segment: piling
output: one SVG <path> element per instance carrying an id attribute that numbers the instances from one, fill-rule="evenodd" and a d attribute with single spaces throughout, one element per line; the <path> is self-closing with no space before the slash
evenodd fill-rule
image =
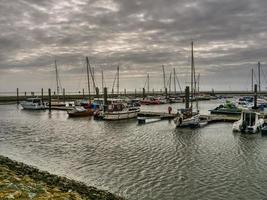
<path id="1" fill-rule="evenodd" d="M 82 89 L 83 99 L 85 98 L 84 89 L 85 88 Z"/>
<path id="2" fill-rule="evenodd" d="M 189 101 L 190 91 L 189 86 L 186 86 L 185 91 L 185 108 L 188 109 L 189 107 Z"/>
<path id="3" fill-rule="evenodd" d="M 41 96 L 42 102 L 44 102 L 43 89 L 42 87 L 41 89 Z"/>
<path id="4" fill-rule="evenodd" d="M 257 109 L 257 84 L 255 84 L 254 87 L 254 109 Z"/>
<path id="5" fill-rule="evenodd" d="M 137 96 L 137 92 L 135 88 L 134 95 L 135 99 Z"/>
<path id="6" fill-rule="evenodd" d="M 143 88 L 143 100 L 146 96 L 145 91 L 145 88 Z"/>
<path id="7" fill-rule="evenodd" d="M 17 106 L 19 103 L 19 88 L 17 88 Z"/>
<path id="8" fill-rule="evenodd" d="M 48 92 L 48 96 L 49 108 L 49 112 L 51 112 L 51 89 L 49 87 Z"/>
<path id="9" fill-rule="evenodd" d="M 27 92 L 25 90 L 24 96 L 25 94 L 25 98 L 27 96 Z"/>
<path id="10" fill-rule="evenodd" d="M 165 97 L 167 100 L 168 96 L 168 92 L 166 86 L 165 88 Z"/>
<path id="11" fill-rule="evenodd" d="M 95 88 L 96 92 L 96 98 L 99 98 L 99 88 L 97 87 Z"/>
<path id="12" fill-rule="evenodd" d="M 108 88 L 104 87 L 104 113 L 107 109 L 108 104 L 107 100 L 108 98 L 107 89 Z"/>
<path id="13" fill-rule="evenodd" d="M 65 88 L 63 88 L 63 101 L 65 104 Z"/>

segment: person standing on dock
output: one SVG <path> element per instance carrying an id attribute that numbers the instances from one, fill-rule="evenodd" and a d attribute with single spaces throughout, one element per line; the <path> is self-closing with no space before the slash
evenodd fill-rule
<path id="1" fill-rule="evenodd" d="M 168 112 L 170 115 L 172 111 L 172 107 L 170 105 L 168 108 Z"/>

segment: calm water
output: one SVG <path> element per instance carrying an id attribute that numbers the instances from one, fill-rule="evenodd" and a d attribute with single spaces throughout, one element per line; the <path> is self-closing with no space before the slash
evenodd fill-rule
<path id="1" fill-rule="evenodd" d="M 213 124 L 199 130 L 176 129 L 172 121 L 164 121 L 139 126 L 135 120 L 114 122 L 98 121 L 88 118 L 70 119 L 64 111 L 53 111 L 51 115 L 46 111 L 31 112 L 18 109 L 16 105 L 0 105 L 0 154 L 8 156 L 16 160 L 30 164 L 47 171 L 85 182 L 86 184 L 105 189 L 130 199 L 250 199 L 262 199 L 267 198 L 267 138 L 260 135 L 243 135 L 231 133 L 232 124 L 228 123 Z M 201 113 L 207 113 L 208 109 L 213 107 L 219 103 L 211 100 L 211 102 L 200 102 Z M 142 107 L 145 110 L 167 110 L 167 105 Z M 176 108 L 184 105 L 171 105 Z"/>

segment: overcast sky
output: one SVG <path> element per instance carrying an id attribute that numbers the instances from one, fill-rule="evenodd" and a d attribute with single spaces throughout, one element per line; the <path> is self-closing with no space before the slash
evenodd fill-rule
<path id="1" fill-rule="evenodd" d="M 167 79 L 169 79 L 169 73 L 175 68 L 183 90 L 189 81 L 190 63 L 190 42 L 194 39 L 196 74 L 200 73 L 200 88 L 207 91 L 213 88 L 221 90 L 247 90 L 251 88 L 251 68 L 257 69 L 257 62 L 261 60 L 263 72 L 262 83 L 264 89 L 267 84 L 264 76 L 267 72 L 265 65 L 267 53 L 267 0 L 134 0 L 9 0 L 0 0 L 0 92 L 13 91 L 18 87 L 23 91 L 38 91 L 42 87 L 46 89 L 50 87 L 54 90 L 56 86 L 54 60 L 57 60 L 62 87 L 69 91 L 76 91 L 86 88 L 85 63 L 85 56 L 89 57 L 91 65 L 94 67 L 97 84 L 101 87 L 101 70 L 104 70 L 105 83 L 108 88 L 112 87 L 117 65 L 120 65 L 120 88 L 135 89 L 140 90 L 145 84 L 147 73 L 150 73 L 150 89 L 163 89 L 162 65 L 165 65 Z"/>

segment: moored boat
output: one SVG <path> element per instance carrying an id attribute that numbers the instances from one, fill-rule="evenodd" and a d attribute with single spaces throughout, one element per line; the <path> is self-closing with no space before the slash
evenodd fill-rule
<path id="1" fill-rule="evenodd" d="M 77 107 L 77 106 L 72 109 L 73 110 L 67 111 L 67 112 L 70 118 L 71 117 L 81 117 L 92 116 L 94 112 L 93 110 L 89 108 L 90 109 L 87 109 L 83 107 Z"/>
<path id="2" fill-rule="evenodd" d="M 21 104 L 19 105 L 21 105 L 23 109 L 28 110 L 42 110 L 46 109 L 46 107 L 44 103 L 41 98 L 36 97 L 34 98 L 29 98 L 25 101 L 21 102 Z"/>
<path id="3" fill-rule="evenodd" d="M 241 114 L 241 116 L 240 120 L 239 120 L 233 124 L 233 130 L 234 132 L 249 133 L 256 133 L 260 131 L 264 124 L 264 119 L 260 118 L 260 113 L 257 112 L 252 110 L 243 110 Z"/>

